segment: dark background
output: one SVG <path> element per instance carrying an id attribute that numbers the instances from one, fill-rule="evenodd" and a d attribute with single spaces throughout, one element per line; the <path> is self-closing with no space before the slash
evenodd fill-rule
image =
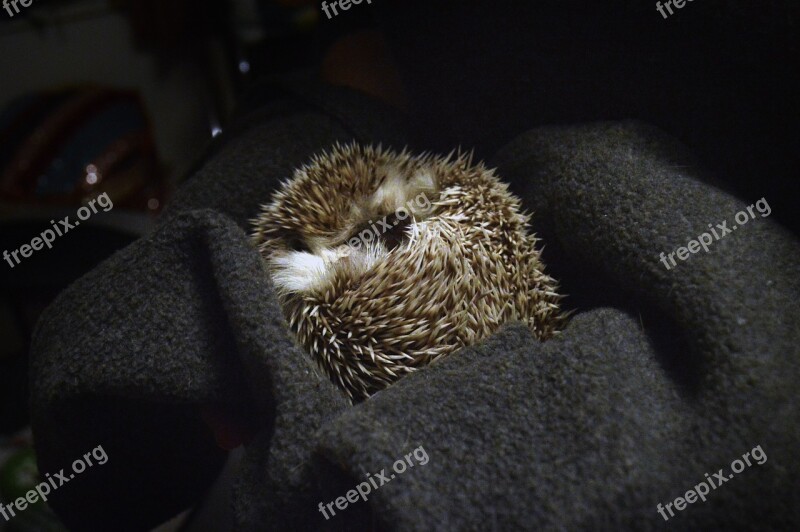
<path id="1" fill-rule="evenodd" d="M 406 113 L 412 148 L 448 152 L 458 146 L 475 150 L 479 158 L 490 160 L 494 152 L 521 132 L 540 126 L 635 118 L 656 125 L 689 146 L 717 184 L 751 204 L 763 197 L 770 203 L 773 218 L 798 235 L 800 223 L 795 214 L 799 192 L 800 134 L 798 21 L 800 6 L 796 1 L 693 0 L 664 20 L 651 0 L 617 0 L 602 2 L 500 0 L 470 1 L 374 0 L 356 5 L 329 21 L 319 10 L 320 2 L 303 0 L 169 1 L 39 0 L 12 19 L 0 10 L 0 112 L 17 96 L 89 84 L 138 92 L 150 119 L 153 142 L 159 158 L 159 177 L 173 189 L 186 178 L 215 135 L 225 128 L 238 105 L 270 101 L 276 81 L 290 74 L 349 85 L 356 74 Z M 116 208 L 102 219 L 112 221 L 57 240 L 56 250 L 42 252 L 13 270 L 0 262 L 0 445 L 27 425 L 27 357 L 29 337 L 39 313 L 60 290 L 116 250 L 152 229 L 159 211 Z M 52 213 L 45 197 L 11 198 L 0 195 L 0 251 L 16 249 L 46 228 Z M 358 41 L 331 62 L 331 48 L 349 36 L 369 32 L 370 39 Z M 734 213 L 721 213 L 711 224 L 731 217 Z M 73 213 L 80 204 L 59 206 Z"/>
<path id="2" fill-rule="evenodd" d="M 764 196 L 773 208 L 773 216 L 796 231 L 800 228 L 794 215 L 800 184 L 798 93 L 798 3 L 775 1 L 757 2 L 694 0 L 665 21 L 651 1 L 571 2 L 404 2 L 402 7 L 388 7 L 381 16 L 416 110 L 414 123 L 421 138 L 438 149 L 449 150 L 454 143 L 477 147 L 485 156 L 520 132 L 538 125 L 636 118 L 657 125 L 690 146 L 714 175 L 749 204 Z"/>

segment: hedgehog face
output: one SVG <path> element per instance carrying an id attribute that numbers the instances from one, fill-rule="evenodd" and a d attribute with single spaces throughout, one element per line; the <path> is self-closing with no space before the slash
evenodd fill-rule
<path id="1" fill-rule="evenodd" d="M 554 334 L 561 319 L 555 282 L 543 273 L 534 238 L 526 234 L 527 218 L 519 213 L 519 203 L 485 166 L 472 166 L 468 156 L 436 158 L 350 145 L 316 157 L 280 187 L 254 224 L 253 240 L 260 250 L 292 330 L 334 382 L 340 385 L 351 398 L 364 398 L 443 355 L 488 336 L 508 320 L 523 320 L 542 339 Z"/>
<path id="2" fill-rule="evenodd" d="M 340 182 L 335 174 L 324 175 L 324 179 L 300 179 L 290 182 L 276 197 L 272 208 L 264 212 L 273 222 L 265 233 L 269 238 L 267 244 L 270 249 L 269 263 L 276 289 L 283 295 L 308 295 L 325 291 L 338 270 L 355 277 L 363 274 L 401 244 L 408 242 L 413 225 L 426 219 L 432 210 L 428 194 L 435 195 L 436 187 L 431 171 L 418 167 L 413 173 L 388 163 L 379 167 L 356 169 L 347 183 Z"/>

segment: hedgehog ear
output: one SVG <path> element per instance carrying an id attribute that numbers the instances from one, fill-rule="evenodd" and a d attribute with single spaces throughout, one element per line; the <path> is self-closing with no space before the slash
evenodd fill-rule
<path id="1" fill-rule="evenodd" d="M 436 182 L 433 168 L 429 165 L 427 165 L 415 172 L 410 182 L 417 190 L 424 191 L 436 191 Z"/>

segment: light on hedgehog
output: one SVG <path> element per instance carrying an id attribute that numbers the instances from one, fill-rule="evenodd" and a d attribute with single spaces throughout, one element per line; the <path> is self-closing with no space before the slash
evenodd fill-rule
<path id="1" fill-rule="evenodd" d="M 537 339 L 545 340 L 557 333 L 565 318 L 560 308 L 557 281 L 544 273 L 536 238 L 528 232 L 529 217 L 520 212 L 520 202 L 484 164 L 473 164 L 470 154 L 455 154 L 445 157 L 392 152 L 379 147 L 337 144 L 330 151 L 317 155 L 279 188 L 255 220 L 252 238 L 263 257 L 291 329 L 329 377 L 354 400 L 363 399 L 437 359 L 486 338 L 507 322 L 518 320 L 527 324 Z M 378 220 L 389 220 L 422 194 L 431 201 L 429 210 L 411 212 L 399 231 L 388 231 L 356 246 L 359 233 Z"/>

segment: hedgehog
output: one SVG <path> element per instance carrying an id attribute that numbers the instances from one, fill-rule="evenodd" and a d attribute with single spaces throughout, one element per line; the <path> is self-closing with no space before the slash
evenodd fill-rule
<path id="1" fill-rule="evenodd" d="M 529 230 L 530 215 L 522 213 L 520 202 L 484 163 L 473 164 L 473 155 L 459 150 L 443 157 L 354 144 L 337 145 L 315 156 L 281 184 L 254 220 L 251 238 L 260 253 L 291 331 L 331 380 L 354 402 L 361 401 L 408 375 L 449 354 L 487 338 L 507 322 L 523 321 L 538 340 L 546 340 L 559 333 L 566 316 L 561 310 L 558 283 L 544 271 L 537 239 Z"/>

